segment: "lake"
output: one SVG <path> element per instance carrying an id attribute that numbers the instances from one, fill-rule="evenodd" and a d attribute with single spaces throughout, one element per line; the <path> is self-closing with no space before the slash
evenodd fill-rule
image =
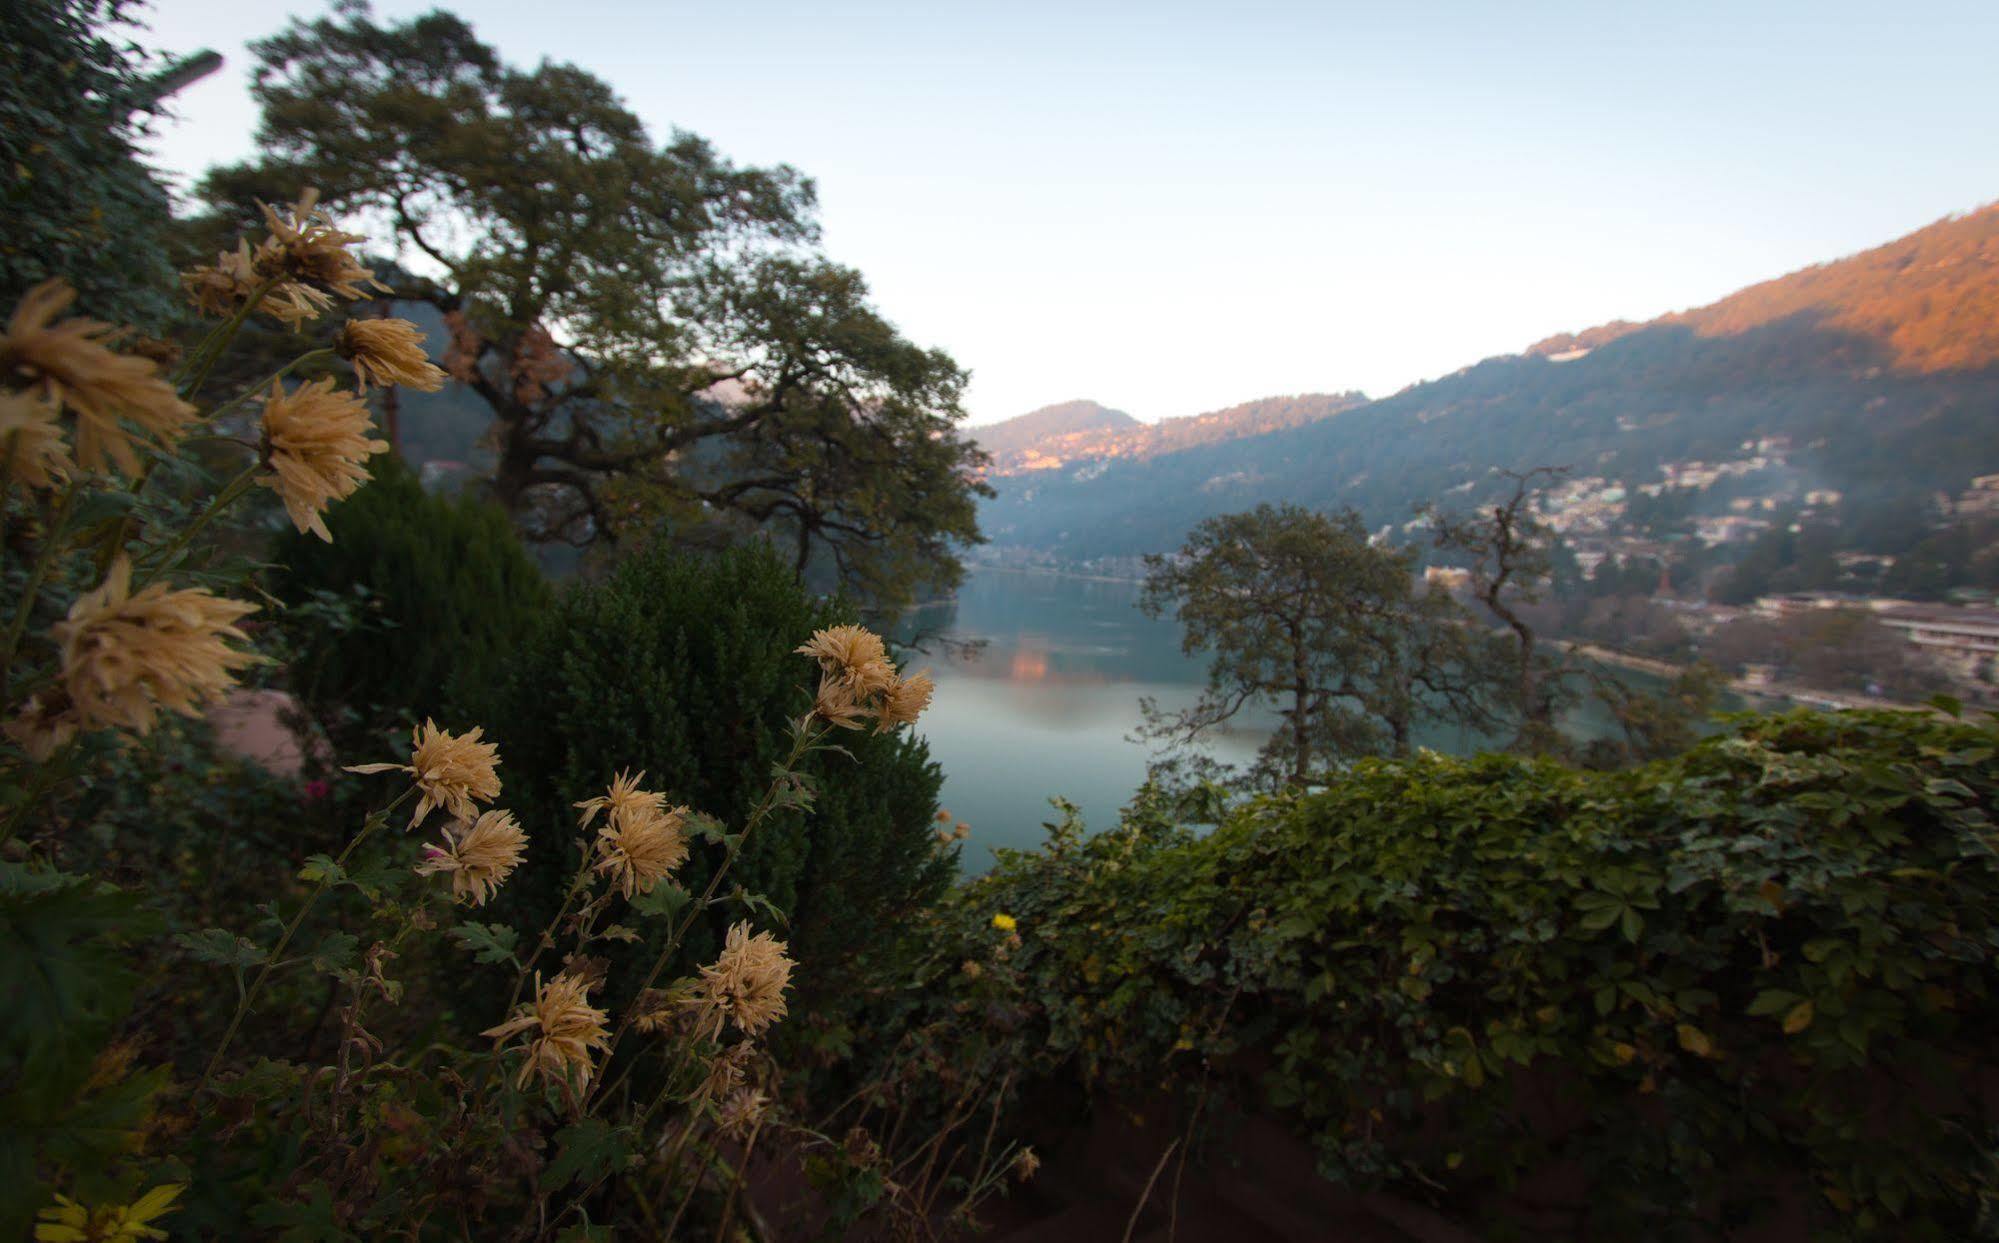
<path id="1" fill-rule="evenodd" d="M 919 610 L 913 625 L 955 640 L 986 640 L 984 648 L 966 657 L 936 653 L 907 660 L 912 669 L 928 664 L 937 683 L 936 696 L 918 726 L 945 775 L 941 804 L 973 829 L 963 858 L 966 869 L 980 872 L 991 864 L 993 847 L 1032 847 L 1043 841 L 1042 824 L 1055 816 L 1047 800 L 1059 794 L 1078 805 L 1092 829 L 1108 826 L 1144 778 L 1151 748 L 1127 737 L 1141 724 L 1140 699 L 1149 696 L 1168 709 L 1192 705 L 1205 681 L 1205 662 L 1182 654 L 1177 621 L 1146 618 L 1136 606 L 1141 591 L 1137 583 L 982 568 L 971 570 L 956 599 Z M 1247 761 L 1263 743 L 1278 721 L 1264 711 L 1216 738 L 1209 749 L 1225 761 Z M 1484 741 L 1469 731 L 1443 727 L 1419 735 L 1418 742 L 1441 751 L 1470 752 Z M 1573 723 L 1585 736 L 1608 728 L 1600 713 Z"/>

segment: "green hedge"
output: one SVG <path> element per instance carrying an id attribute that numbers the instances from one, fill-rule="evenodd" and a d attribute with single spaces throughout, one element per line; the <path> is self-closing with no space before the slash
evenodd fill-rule
<path id="1" fill-rule="evenodd" d="M 504 804 L 516 811 L 534 839 L 528 859 L 503 898 L 524 905 L 528 927 L 553 910 L 575 862 L 575 802 L 598 795 L 619 769 L 644 770 L 647 786 L 739 829 L 789 746 L 788 723 L 810 709 L 817 668 L 794 651 L 814 630 L 854 618 L 805 592 L 790 569 L 760 544 L 704 558 L 655 549 L 634 554 L 602 583 L 577 585 L 563 595 L 548 626 L 513 653 L 498 693 L 475 715 L 501 749 Z M 777 812 L 746 846 L 730 877 L 787 913 L 793 954 L 802 966 L 793 984 L 807 998 L 833 988 L 855 957 L 911 912 L 941 897 L 955 871 L 954 855 L 938 850 L 933 833 L 941 775 L 920 738 L 905 730 L 887 736 L 852 732 L 839 740 L 848 753 L 816 756 L 806 764 L 819 790 L 813 812 Z M 690 937 L 682 970 L 714 953 L 730 915 L 719 910 Z M 710 852 L 699 852 L 677 879 L 692 893 L 706 885 Z"/>
<path id="2" fill-rule="evenodd" d="M 1007 1045 L 1019 1061 L 1104 1094 L 1214 1081 L 1246 1109 L 1276 1112 L 1315 1147 L 1328 1177 L 1422 1194 L 1501 1237 L 1546 1231 L 1565 1219 L 1574 1237 L 1723 1237 L 1750 1223 L 1821 1237 L 1966 1238 L 1990 1234 L 1994 1105 L 1999 1099 L 1999 864 L 1992 816 L 1999 797 L 1994 728 L 1904 713 L 1798 714 L 1747 720 L 1677 759 L 1607 775 L 1505 756 L 1361 763 L 1332 790 L 1256 802 L 1200 841 L 1144 808 L 1117 830 L 1086 840 L 1069 825 L 1040 853 L 1007 853 L 989 876 L 966 885 L 936 935 L 931 972 L 886 1021 L 903 1030 L 975 1000 L 1000 1020 L 956 1037 L 965 1047 Z M 1527 1216 L 1519 1187 L 1568 1188 L 1566 1214 Z M 1006 953 L 993 915 L 1016 918 L 1022 944 Z"/>

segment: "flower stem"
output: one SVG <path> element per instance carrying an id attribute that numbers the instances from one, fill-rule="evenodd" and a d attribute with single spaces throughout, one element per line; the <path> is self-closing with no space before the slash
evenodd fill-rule
<path id="1" fill-rule="evenodd" d="M 4 692 L 7 671 L 13 668 L 15 654 L 39 594 L 54 566 L 58 549 L 74 507 L 78 489 L 73 481 L 65 488 L 57 510 L 43 539 L 36 561 L 5 636 L 4 652 L 0 652 L 0 692 Z"/>
<path id="2" fill-rule="evenodd" d="M 242 1022 L 268 978 L 275 969 L 298 929 L 333 882 L 334 873 L 323 874 L 298 911 L 286 925 L 280 937 L 239 1002 L 195 1088 L 197 1094 L 208 1085 Z M 370 815 L 355 836 L 350 839 L 334 862 L 336 869 L 343 867 L 359 846 L 385 824 L 389 815 L 416 791 L 413 785 L 387 806 Z"/>

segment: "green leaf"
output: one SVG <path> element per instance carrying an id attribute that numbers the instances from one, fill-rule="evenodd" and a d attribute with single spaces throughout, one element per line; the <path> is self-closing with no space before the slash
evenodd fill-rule
<path id="1" fill-rule="evenodd" d="M 517 962 L 514 951 L 518 941 L 518 932 L 513 928 L 505 925 L 464 922 L 452 928 L 449 935 L 461 945 L 472 952 L 476 963 Z"/>
<path id="2" fill-rule="evenodd" d="M 322 938 L 312 951 L 311 962 L 316 970 L 329 974 L 352 969 L 358 961 L 358 936 L 342 931 L 335 931 Z"/>
<path id="3" fill-rule="evenodd" d="M 320 853 L 308 856 L 298 873 L 298 878 L 309 883 L 317 883 L 323 881 L 336 886 L 347 879 L 347 871 L 327 854 Z"/>
<path id="4" fill-rule="evenodd" d="M 243 968 L 264 963 L 267 959 L 266 950 L 247 939 L 219 928 L 211 928 L 192 933 L 183 933 L 176 937 L 176 943 L 198 961 L 233 968 Z"/>
<path id="5" fill-rule="evenodd" d="M 630 902 L 630 909 L 643 916 L 673 918 L 692 901 L 692 895 L 685 889 L 677 884 L 657 884 L 650 892 L 639 895 Z"/>
<path id="6" fill-rule="evenodd" d="M 590 1181 L 613 1171 L 632 1154 L 629 1128 L 615 1127 L 601 1118 L 589 1118 L 558 1131 L 554 1139 L 559 1155 L 542 1171 L 541 1186 L 547 1190 L 557 1189 L 580 1177 Z"/>

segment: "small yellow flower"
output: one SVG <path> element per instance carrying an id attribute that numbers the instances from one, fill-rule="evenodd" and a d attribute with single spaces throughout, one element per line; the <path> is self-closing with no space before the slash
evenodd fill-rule
<path id="1" fill-rule="evenodd" d="M 366 404 L 354 394 L 335 391 L 330 377 L 302 385 L 288 395 L 278 381 L 264 402 L 263 423 L 264 457 L 273 472 L 257 480 L 277 492 L 296 528 L 332 542 L 322 514 L 332 502 L 346 498 L 372 477 L 364 464 L 370 456 L 390 450 L 388 443 L 368 437 L 374 426 Z"/>
<path id="2" fill-rule="evenodd" d="M 839 678 L 856 699 L 864 699 L 886 689 L 895 676 L 894 667 L 887 659 L 883 641 L 865 628 L 853 625 L 841 625 L 815 632 L 810 640 L 795 651 L 817 659 L 826 674 Z"/>
<path id="3" fill-rule="evenodd" d="M 535 1032 L 526 1045 L 528 1055 L 515 1082 L 522 1088 L 536 1075 L 557 1083 L 573 1083 L 579 1091 L 587 1086 L 594 1073 L 591 1050 L 604 1048 L 610 1043 L 605 1012 L 588 1004 L 589 983 L 579 975 L 563 974 L 544 985 L 537 972 L 535 1000 L 518 1008 L 513 1018 L 481 1034 L 501 1041 L 525 1032 Z"/>
<path id="4" fill-rule="evenodd" d="M 257 246 L 252 257 L 252 267 L 259 278 L 278 278 L 354 301 L 367 296 L 364 285 L 380 292 L 393 292 L 354 259 L 347 246 L 365 240 L 365 236 L 336 230 L 317 209 L 318 191 L 309 189 L 282 213 L 267 204 L 260 204 L 270 235 Z"/>
<path id="5" fill-rule="evenodd" d="M 112 351 L 108 346 L 119 335 L 111 326 L 81 317 L 54 322 L 76 297 L 75 291 L 60 279 L 50 279 L 25 293 L 0 337 L 0 386 L 27 389 L 76 418 L 76 459 L 85 469 L 98 470 L 113 462 L 129 476 L 140 469 L 135 444 L 146 438 L 163 446 L 175 442 L 188 428 L 197 414 L 157 372 L 154 361 Z M 120 419 L 139 427 L 142 437 L 134 437 Z"/>
<path id="6" fill-rule="evenodd" d="M 502 790 L 496 770 L 499 763 L 496 744 L 479 742 L 483 731 L 478 727 L 462 735 L 452 735 L 427 720 L 413 732 L 413 751 L 409 765 L 382 763 L 348 766 L 346 771 L 363 774 L 397 771 L 411 774 L 421 797 L 408 825 L 416 826 L 433 808 L 444 808 L 457 820 L 472 820 L 477 814 L 475 803 L 490 803 Z"/>
<path id="7" fill-rule="evenodd" d="M 353 364 L 360 389 L 365 392 L 370 383 L 384 387 L 397 385 L 423 391 L 438 391 L 447 377 L 443 370 L 432 364 L 423 346 L 424 334 L 411 322 L 401 319 L 356 318 L 344 323 L 336 338 L 336 350 Z"/>
<path id="8" fill-rule="evenodd" d="M 425 845 L 425 860 L 414 869 L 420 876 L 442 872 L 450 874 L 454 900 L 467 901 L 474 906 L 484 905 L 522 860 L 528 840 L 510 811 L 488 810 L 468 825 L 462 822 L 443 830 L 444 847 Z"/>
<path id="9" fill-rule="evenodd" d="M 914 723 L 929 703 L 934 692 L 934 684 L 926 671 L 905 679 L 897 676 L 884 688 L 877 714 L 878 719 L 877 734 L 905 725 Z"/>
<path id="10" fill-rule="evenodd" d="M 63 1195 L 57 1195 L 55 1204 L 40 1210 L 34 1236 L 36 1243 L 134 1243 L 168 1238 L 167 1232 L 150 1224 L 155 1219 L 172 1210 L 173 1203 L 185 1189 L 185 1185 L 163 1185 L 150 1190 L 130 1205 L 87 1207 Z"/>
<path id="11" fill-rule="evenodd" d="M 1017 921 L 1013 916 L 1003 913 L 997 913 L 992 918 L 992 926 L 996 929 L 1007 932 L 1014 932 L 1017 928 Z"/>
<path id="12" fill-rule="evenodd" d="M 129 559 L 115 559 L 102 585 L 75 600 L 66 619 L 52 628 L 62 652 L 64 689 L 70 701 L 69 716 L 84 729 L 118 727 L 145 735 L 162 709 L 198 717 L 205 705 L 221 699 L 235 682 L 234 671 L 255 661 L 254 654 L 229 646 L 228 640 L 248 637 L 234 624 L 256 606 L 215 596 L 201 588 L 170 590 L 165 583 L 154 583 L 133 595 Z"/>
<path id="13" fill-rule="evenodd" d="M 719 1035 L 725 1021 L 732 1021 L 745 1035 L 756 1036 L 788 1012 L 784 996 L 794 964 L 786 955 L 787 945 L 763 931 L 752 936 L 747 922 L 738 922 L 728 930 L 724 949 L 714 964 L 701 968 L 701 977 L 695 987 L 695 1003 L 711 1008 L 710 1035 Z"/>
<path id="14" fill-rule="evenodd" d="M 5 477 L 9 482 L 38 490 L 50 489 L 67 477 L 74 468 L 64 441 L 55 406 L 45 398 L 19 393 L 0 393 L 0 462 L 4 462 Z"/>

